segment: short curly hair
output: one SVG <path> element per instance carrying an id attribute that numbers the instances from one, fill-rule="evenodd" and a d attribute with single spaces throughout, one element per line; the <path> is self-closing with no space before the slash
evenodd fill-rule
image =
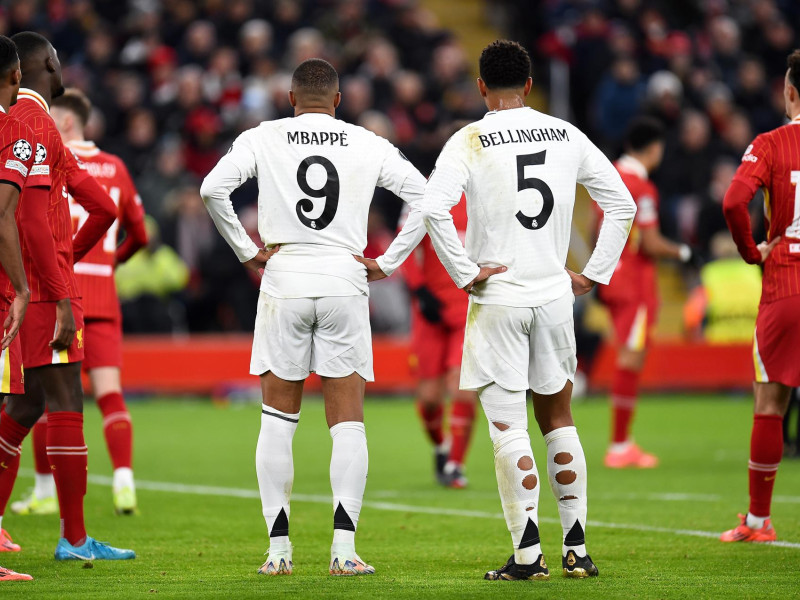
<path id="1" fill-rule="evenodd" d="M 524 87 L 531 73 L 531 61 L 528 53 L 523 46 L 516 42 L 509 40 L 496 40 L 484 48 L 479 59 L 479 70 L 481 78 L 489 89 L 511 89 Z"/>
<path id="2" fill-rule="evenodd" d="M 312 95 L 328 96 L 327 95 L 338 91 L 339 83 L 338 73 L 330 63 L 322 59 L 316 58 L 312 58 L 306 60 L 296 67 L 292 77 L 292 90 L 296 93 L 300 92 Z"/>
<path id="3" fill-rule="evenodd" d="M 800 92 L 800 49 L 796 49 L 787 57 L 788 75 L 789 82 Z"/>

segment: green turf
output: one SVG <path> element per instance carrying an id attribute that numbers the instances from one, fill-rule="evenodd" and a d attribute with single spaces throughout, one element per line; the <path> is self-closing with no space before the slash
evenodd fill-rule
<path id="1" fill-rule="evenodd" d="M 330 442 L 320 401 L 307 401 L 295 440 L 295 493 L 307 499 L 293 502 L 291 525 L 295 566 L 294 576 L 274 578 L 255 575 L 268 544 L 257 498 L 139 490 L 141 517 L 114 517 L 108 487 L 90 483 L 86 504 L 88 529 L 96 538 L 138 550 L 138 559 L 124 563 L 56 563 L 52 558 L 58 527 L 57 517 L 6 517 L 3 524 L 24 547 L 21 555 L 0 554 L 0 564 L 36 576 L 34 583 L 2 584 L 2 598 L 124 598 L 140 596 L 245 598 L 285 594 L 311 598 L 412 597 L 418 598 L 549 597 L 647 598 L 782 597 L 797 595 L 800 549 L 749 545 L 724 545 L 713 539 L 592 525 L 588 529 L 589 548 L 601 571 L 598 579 L 565 581 L 559 574 L 560 531 L 554 499 L 546 488 L 541 496 L 541 536 L 553 575 L 549 582 L 483 582 L 482 573 L 503 564 L 511 552 L 509 535 L 501 518 L 485 421 L 481 415 L 469 461 L 470 489 L 459 491 L 440 489 L 432 481 L 430 452 L 409 401 L 371 399 L 366 406 L 366 421 L 370 452 L 370 472 L 358 536 L 358 552 L 378 569 L 376 575 L 363 578 L 334 578 L 327 575 L 332 509 L 324 497 L 329 495 L 328 466 Z M 608 414 L 604 401 L 589 401 L 574 407 L 589 465 L 590 521 L 717 532 L 735 525 L 736 512 L 746 510 L 746 466 L 751 407 L 748 397 L 649 397 L 642 402 L 636 427 L 638 439 L 663 459 L 658 470 L 611 472 L 600 466 L 607 436 Z M 253 455 L 259 423 L 259 405 L 215 406 L 208 402 L 150 401 L 131 404 L 136 430 L 136 474 L 140 480 L 226 487 L 257 492 Z M 778 478 L 773 517 L 781 539 L 800 543 L 800 461 L 785 461 Z M 86 407 L 91 474 L 110 475 L 96 408 Z M 475 511 L 482 514 L 471 517 L 415 512 L 404 506 Z M 27 450 L 15 499 L 31 484 L 31 452 Z M 536 431 L 533 449 L 543 470 L 544 446 Z"/>

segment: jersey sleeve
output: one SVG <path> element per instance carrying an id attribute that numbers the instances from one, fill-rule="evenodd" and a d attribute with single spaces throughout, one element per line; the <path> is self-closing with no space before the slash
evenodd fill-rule
<path id="1" fill-rule="evenodd" d="M 87 219 L 77 232 L 73 239 L 73 262 L 79 262 L 103 236 L 114 222 L 117 217 L 117 208 L 110 196 L 88 172 L 83 164 L 72 151 L 62 146 L 63 158 L 67 189 L 77 203 L 81 205 L 89 214 Z"/>
<path id="2" fill-rule="evenodd" d="M 422 212 L 425 225 L 437 255 L 450 276 L 459 288 L 463 288 L 473 280 L 480 273 L 480 267 L 470 260 L 460 240 L 450 211 L 460 200 L 469 181 L 469 169 L 466 163 L 463 135 L 458 131 L 446 144 L 437 160 L 435 168 L 428 181 L 422 206 Z"/>
<path id="3" fill-rule="evenodd" d="M 235 213 L 230 197 L 231 193 L 251 177 L 255 176 L 257 172 L 255 152 L 249 138 L 253 129 L 243 133 L 236 139 L 229 151 L 217 164 L 205 178 L 201 186 L 200 193 L 208 211 L 218 231 L 234 251 L 240 262 L 245 262 L 255 257 L 258 253 L 259 249 L 247 233 Z"/>
<path id="4" fill-rule="evenodd" d="M 773 145 L 769 137 L 765 135 L 758 135 L 747 148 L 743 156 L 734 178 L 748 187 L 753 195 L 761 187 L 770 187 L 771 181 L 771 166 L 773 151 Z"/>
<path id="5" fill-rule="evenodd" d="M 124 262 L 137 251 L 147 243 L 147 235 L 144 223 L 144 211 L 141 199 L 127 169 L 122 161 L 119 161 L 117 167 L 121 185 L 121 192 L 119 210 L 119 220 L 126 233 L 125 239 L 116 250 L 116 262 Z"/>
<path id="6" fill-rule="evenodd" d="M 20 128 L 20 131 L 9 139 L 4 140 L 5 144 L 0 151 L 0 183 L 5 183 L 11 185 L 21 192 L 25 185 L 34 162 L 35 146 L 35 140 L 32 133 Z"/>
<path id="7" fill-rule="evenodd" d="M 595 248 L 583 272 L 590 280 L 603 284 L 608 284 L 616 267 L 627 240 L 636 212 L 636 206 L 619 173 L 608 159 L 582 132 L 580 136 L 582 143 L 581 156 L 576 180 L 585 187 L 592 198 L 603 211 L 603 221 L 597 239 Z"/>
<path id="8" fill-rule="evenodd" d="M 385 274 L 390 275 L 403 263 L 425 235 L 425 228 L 422 220 L 421 205 L 425 190 L 426 180 L 421 174 L 399 150 L 387 141 L 381 140 L 386 147 L 386 152 L 377 184 L 399 196 L 406 203 L 410 210 L 400 231 L 382 256 L 377 259 L 378 265 Z"/>
<path id="9" fill-rule="evenodd" d="M 635 199 L 637 210 L 635 220 L 636 225 L 642 228 L 659 227 L 658 208 L 658 192 L 654 185 L 648 181 L 641 192 Z"/>
<path id="10" fill-rule="evenodd" d="M 46 146 L 42 144 L 38 136 L 35 144 L 34 161 L 28 176 L 27 185 L 33 187 L 51 187 L 52 181 L 52 161 L 54 157 L 49 154 Z"/>

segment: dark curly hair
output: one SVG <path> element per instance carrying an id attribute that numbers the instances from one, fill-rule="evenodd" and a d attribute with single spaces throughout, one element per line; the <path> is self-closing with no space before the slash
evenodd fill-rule
<path id="1" fill-rule="evenodd" d="M 16 46 L 12 40 L 5 36 L 0 35 L 0 75 L 4 76 L 11 70 L 17 66 L 18 62 L 18 56 Z"/>
<path id="2" fill-rule="evenodd" d="M 302 93 L 313 96 L 325 96 L 338 91 L 339 81 L 337 72 L 333 66 L 328 62 L 322 59 L 317 58 L 313 58 L 304 61 L 295 69 L 292 79 L 292 90 L 296 93 Z"/>
<path id="3" fill-rule="evenodd" d="M 516 42 L 508 40 L 496 40 L 483 49 L 479 61 L 479 70 L 481 78 L 489 89 L 511 89 L 523 87 L 531 73 L 531 61 L 528 53 L 523 46 Z"/>
<path id="4" fill-rule="evenodd" d="M 796 49 L 787 57 L 787 65 L 789 70 L 788 77 L 790 83 L 800 92 L 800 49 Z"/>
<path id="5" fill-rule="evenodd" d="M 643 150 L 653 143 L 664 139 L 665 135 L 664 127 L 660 121 L 654 118 L 645 116 L 641 116 L 633 118 L 626 131 L 624 143 L 625 148 L 635 152 Z"/>

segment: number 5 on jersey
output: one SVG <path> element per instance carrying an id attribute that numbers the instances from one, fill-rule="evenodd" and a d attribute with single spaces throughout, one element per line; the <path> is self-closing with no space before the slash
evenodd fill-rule
<path id="1" fill-rule="evenodd" d="M 516 213 L 516 218 L 524 228 L 532 230 L 537 230 L 543 227 L 547 222 L 552 212 L 554 205 L 554 197 L 551 189 L 543 180 L 536 178 L 525 178 L 525 166 L 543 165 L 545 162 L 546 150 L 536 153 L 517 156 L 517 170 L 518 192 L 528 189 L 535 189 L 541 194 L 543 203 L 540 213 L 532 217 L 525 215 L 521 210 Z"/>

